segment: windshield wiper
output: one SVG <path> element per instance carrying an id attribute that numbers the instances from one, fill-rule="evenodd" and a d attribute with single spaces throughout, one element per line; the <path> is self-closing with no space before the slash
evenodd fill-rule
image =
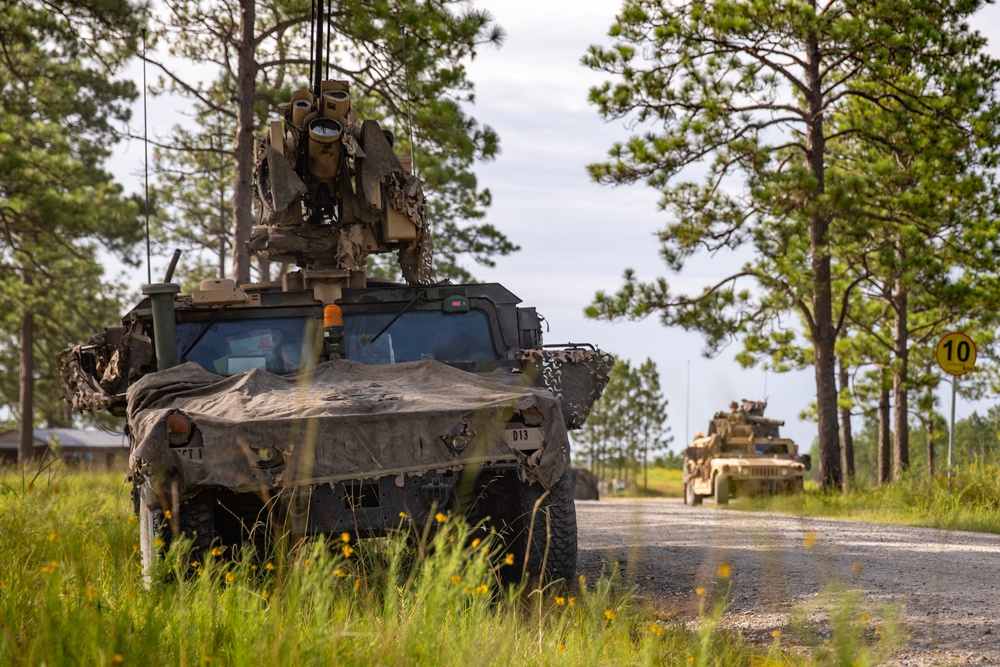
<path id="1" fill-rule="evenodd" d="M 380 336 L 384 333 L 405 313 L 419 300 L 425 296 L 423 290 L 417 292 L 415 296 L 406 304 L 403 307 L 369 342 L 373 343 L 378 340 Z"/>
<path id="2" fill-rule="evenodd" d="M 180 355 L 180 359 L 183 361 L 192 350 L 202 339 L 207 333 L 213 324 L 215 323 L 219 316 L 226 307 L 225 305 L 224 305 L 214 312 L 212 316 L 194 339 Z"/>

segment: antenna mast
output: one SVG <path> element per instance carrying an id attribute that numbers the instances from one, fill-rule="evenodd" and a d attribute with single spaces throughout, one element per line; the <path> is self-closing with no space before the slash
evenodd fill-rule
<path id="1" fill-rule="evenodd" d="M 141 30 L 142 41 L 143 81 L 143 109 L 144 131 L 143 139 L 144 143 L 144 179 L 145 221 L 147 277 L 147 284 L 152 284 L 151 271 L 151 253 L 149 219 L 150 215 L 149 211 L 150 207 L 149 187 L 148 178 L 149 174 L 148 161 L 148 124 L 147 101 L 146 64 L 146 37 L 147 31 L 145 25 Z"/>

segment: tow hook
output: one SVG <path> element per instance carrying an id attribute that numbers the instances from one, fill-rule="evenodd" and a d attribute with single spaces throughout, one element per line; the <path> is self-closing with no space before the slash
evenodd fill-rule
<path id="1" fill-rule="evenodd" d="M 447 484 L 439 476 L 434 476 L 427 484 L 423 485 L 422 489 L 426 496 L 429 503 L 441 507 L 445 506 L 449 501 L 452 489 L 451 485 Z"/>

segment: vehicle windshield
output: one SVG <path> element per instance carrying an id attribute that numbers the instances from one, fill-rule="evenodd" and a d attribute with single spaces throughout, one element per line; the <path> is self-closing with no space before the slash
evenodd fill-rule
<path id="1" fill-rule="evenodd" d="M 755 444 L 755 450 L 757 454 L 767 455 L 782 454 L 788 454 L 788 447 L 786 443 L 779 443 L 759 442 Z"/>
<path id="2" fill-rule="evenodd" d="M 472 310 L 462 313 L 444 313 L 440 311 L 406 311 L 382 333 L 384 328 L 399 312 L 344 314 L 344 338 L 346 358 L 361 363 L 374 365 L 398 363 L 426 359 L 435 359 L 445 363 L 472 363 L 496 359 L 488 319 L 483 311 Z"/>
<path id="3" fill-rule="evenodd" d="M 179 355 L 182 362 L 191 361 L 199 364 L 208 371 L 222 375 L 231 375 L 253 368 L 259 368 L 275 373 L 288 373 L 298 371 L 303 359 L 309 359 L 309 354 L 302 351 L 307 339 L 308 317 L 287 317 L 282 318 L 261 318 L 208 322 L 180 322 L 176 324 Z"/>

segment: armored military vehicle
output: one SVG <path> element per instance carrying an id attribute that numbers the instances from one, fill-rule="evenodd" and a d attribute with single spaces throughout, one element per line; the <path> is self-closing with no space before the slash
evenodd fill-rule
<path id="1" fill-rule="evenodd" d="M 277 533 L 293 538 L 350 532 L 364 538 L 402 527 L 433 525 L 436 514 L 463 514 L 499 536 L 523 573 L 554 579 L 574 576 L 577 546 L 567 429 L 579 428 L 607 382 L 613 359 L 589 345 L 542 346 L 541 317 L 501 285 L 434 283 L 421 182 L 392 150 L 392 138 L 375 120 L 357 121 L 346 82 L 317 80 L 313 90 L 297 90 L 259 143 L 255 193 L 261 217 L 248 246 L 253 253 L 298 266 L 278 282 L 238 285 L 227 279 L 207 280 L 187 296 L 170 279 L 142 287 L 145 298 L 112 327 L 61 354 L 64 391 L 75 410 L 106 410 L 125 417 L 131 445 L 130 474 L 141 532 L 142 561 L 147 575 L 176 534 L 193 538 L 195 550 L 252 543 L 263 550 Z M 405 283 L 369 281 L 364 270 L 367 254 L 396 251 Z"/>
<path id="2" fill-rule="evenodd" d="M 764 493 L 794 493 L 802 490 L 805 473 L 810 469 L 810 456 L 798 454 L 798 448 L 792 440 L 780 437 L 779 428 L 785 422 L 763 417 L 766 402 L 744 400 L 740 403 L 732 402 L 729 412 L 717 412 L 711 421 L 707 435 L 700 434 L 685 451 L 683 478 L 685 504 L 698 506 L 706 496 L 713 496 L 718 505 L 728 504 L 729 498 Z"/>

